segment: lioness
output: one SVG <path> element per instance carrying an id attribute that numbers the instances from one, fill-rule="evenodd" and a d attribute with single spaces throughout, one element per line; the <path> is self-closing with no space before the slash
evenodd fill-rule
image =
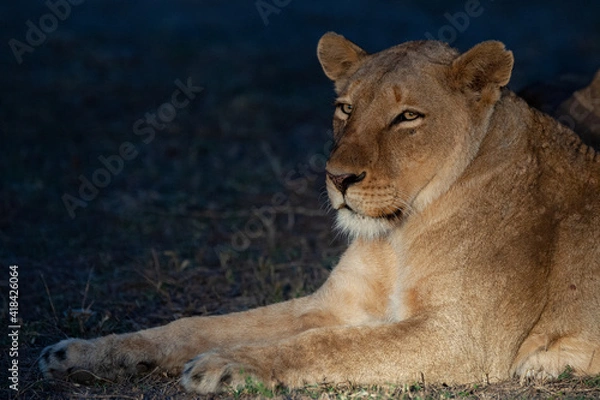
<path id="1" fill-rule="evenodd" d="M 156 366 L 174 372 L 183 371 L 181 382 L 187 390 L 205 394 L 244 383 L 247 374 L 268 385 L 282 384 L 293 387 L 315 382 L 394 383 L 420 381 L 451 383 L 556 377 L 569 364 L 577 374 L 600 374 L 600 156 L 580 141 L 576 134 L 547 116 L 532 109 L 504 86 L 509 82 L 514 55 L 497 41 L 483 42 L 462 55 L 436 41 L 408 42 L 371 55 L 338 34 L 326 33 L 318 43 L 318 57 L 327 77 L 334 81 L 337 98 L 333 124 L 335 141 L 327 166 L 327 188 L 339 227 L 352 238 L 351 244 L 323 286 L 313 295 L 249 311 L 222 316 L 184 318 L 158 328 L 88 340 L 68 339 L 44 349 L 39 363 L 45 377 L 67 377 L 84 381 L 94 375 L 111 379 Z"/>

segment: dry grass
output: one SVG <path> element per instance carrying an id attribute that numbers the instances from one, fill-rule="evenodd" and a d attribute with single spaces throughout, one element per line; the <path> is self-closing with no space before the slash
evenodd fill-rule
<path id="1" fill-rule="evenodd" d="M 313 385 L 302 389 L 290 390 L 283 388 L 272 390 L 251 383 L 242 388 L 215 395 L 199 396 L 183 392 L 176 379 L 156 372 L 146 376 L 134 378 L 119 382 L 98 382 L 92 386 L 84 386 L 62 381 L 52 383 L 41 381 L 34 382 L 20 391 L 19 396 L 13 398 L 32 399 L 188 399 L 204 398 L 217 399 L 251 399 L 258 398 L 281 399 L 386 399 L 390 398 L 409 399 L 561 399 L 598 399 L 600 392 L 600 378 L 563 378 L 556 382 L 534 383 L 522 385 L 516 380 L 497 384 L 448 386 L 417 383 L 403 386 L 387 385 L 364 387 L 347 384 L 329 385 Z"/>
<path id="2" fill-rule="evenodd" d="M 117 382 L 98 381 L 90 387 L 62 381 L 52 382 L 42 380 L 34 362 L 42 347 L 66 336 L 88 337 L 142 328 L 165 323 L 177 318 L 194 314 L 212 314 L 245 309 L 304 294 L 313 290 L 327 275 L 326 269 L 301 257 L 312 252 L 301 246 L 296 247 L 288 262 L 273 262 L 279 255 L 278 247 L 268 250 L 255 259 L 250 258 L 234 266 L 228 263 L 220 267 L 218 272 L 195 264 L 171 251 L 151 250 L 147 256 L 132 260 L 130 264 L 108 270 L 97 267 L 82 271 L 78 274 L 82 279 L 73 288 L 70 281 L 62 282 L 53 274 L 53 279 L 37 278 L 42 314 L 35 320 L 23 322 L 21 388 L 17 397 L 9 391 L 8 398 L 37 399 L 190 399 L 198 397 L 183 392 L 175 377 L 170 377 L 158 370 L 141 377 L 133 377 Z M 251 382 L 244 388 L 206 397 L 217 399 L 235 398 L 316 399 L 361 399 L 374 398 L 437 399 L 463 398 L 468 399 L 592 399 L 600 397 L 600 378 L 575 378 L 567 370 L 557 382 L 532 382 L 522 386 L 517 380 L 498 384 L 449 386 L 418 383 L 402 386 L 383 386 L 363 387 L 346 384 L 336 385 L 317 385 L 291 391 L 281 388 L 272 391 Z M 283 243 L 278 240 L 279 245 L 294 249 L 294 241 Z"/>

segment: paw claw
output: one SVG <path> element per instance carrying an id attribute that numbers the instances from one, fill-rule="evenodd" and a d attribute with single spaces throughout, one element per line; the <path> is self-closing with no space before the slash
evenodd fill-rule
<path id="1" fill-rule="evenodd" d="M 187 391 L 203 394 L 220 392 L 229 387 L 244 386 L 246 373 L 249 369 L 239 363 L 221 356 L 215 352 L 200 355 L 188 362 L 185 366 L 181 379 L 181 383 Z"/>

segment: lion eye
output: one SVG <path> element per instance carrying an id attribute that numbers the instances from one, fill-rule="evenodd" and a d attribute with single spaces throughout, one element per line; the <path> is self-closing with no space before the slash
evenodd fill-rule
<path id="1" fill-rule="evenodd" d="M 338 106 L 343 113 L 347 115 L 350 115 L 353 109 L 353 107 L 351 104 L 343 103 L 342 103 L 338 105 Z"/>
<path id="2" fill-rule="evenodd" d="M 423 117 L 423 115 L 417 112 L 407 110 L 398 115 L 392 122 L 391 125 L 393 125 L 401 123 L 407 121 L 412 121 L 417 119 Z"/>
<path id="3" fill-rule="evenodd" d="M 402 114 L 403 115 L 404 115 L 405 120 L 413 120 L 419 117 L 419 114 L 416 113 L 411 111 L 407 111 Z"/>

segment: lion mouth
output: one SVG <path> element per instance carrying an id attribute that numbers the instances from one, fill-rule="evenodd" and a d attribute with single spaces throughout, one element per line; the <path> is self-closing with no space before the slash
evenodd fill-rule
<path id="1" fill-rule="evenodd" d="M 381 213 L 377 215 L 368 215 L 362 212 L 358 212 L 347 205 L 342 205 L 337 210 L 335 228 L 347 233 L 352 238 L 362 237 L 368 239 L 375 239 L 386 235 L 392 230 L 399 225 L 404 218 L 401 210 L 397 210 L 392 213 Z"/>
<path id="2" fill-rule="evenodd" d="M 402 219 L 404 215 L 404 211 L 402 208 L 398 208 L 394 211 L 390 213 L 382 213 L 378 215 L 374 216 L 367 215 L 363 213 L 359 212 L 355 210 L 346 203 L 344 203 L 337 210 L 347 210 L 353 214 L 360 217 L 364 218 L 368 218 L 376 220 L 397 221 Z"/>
<path id="3" fill-rule="evenodd" d="M 400 208 L 397 209 L 397 210 L 391 213 L 382 215 L 380 218 L 385 219 L 389 221 L 396 221 L 402 219 L 404 215 L 404 210 Z"/>

